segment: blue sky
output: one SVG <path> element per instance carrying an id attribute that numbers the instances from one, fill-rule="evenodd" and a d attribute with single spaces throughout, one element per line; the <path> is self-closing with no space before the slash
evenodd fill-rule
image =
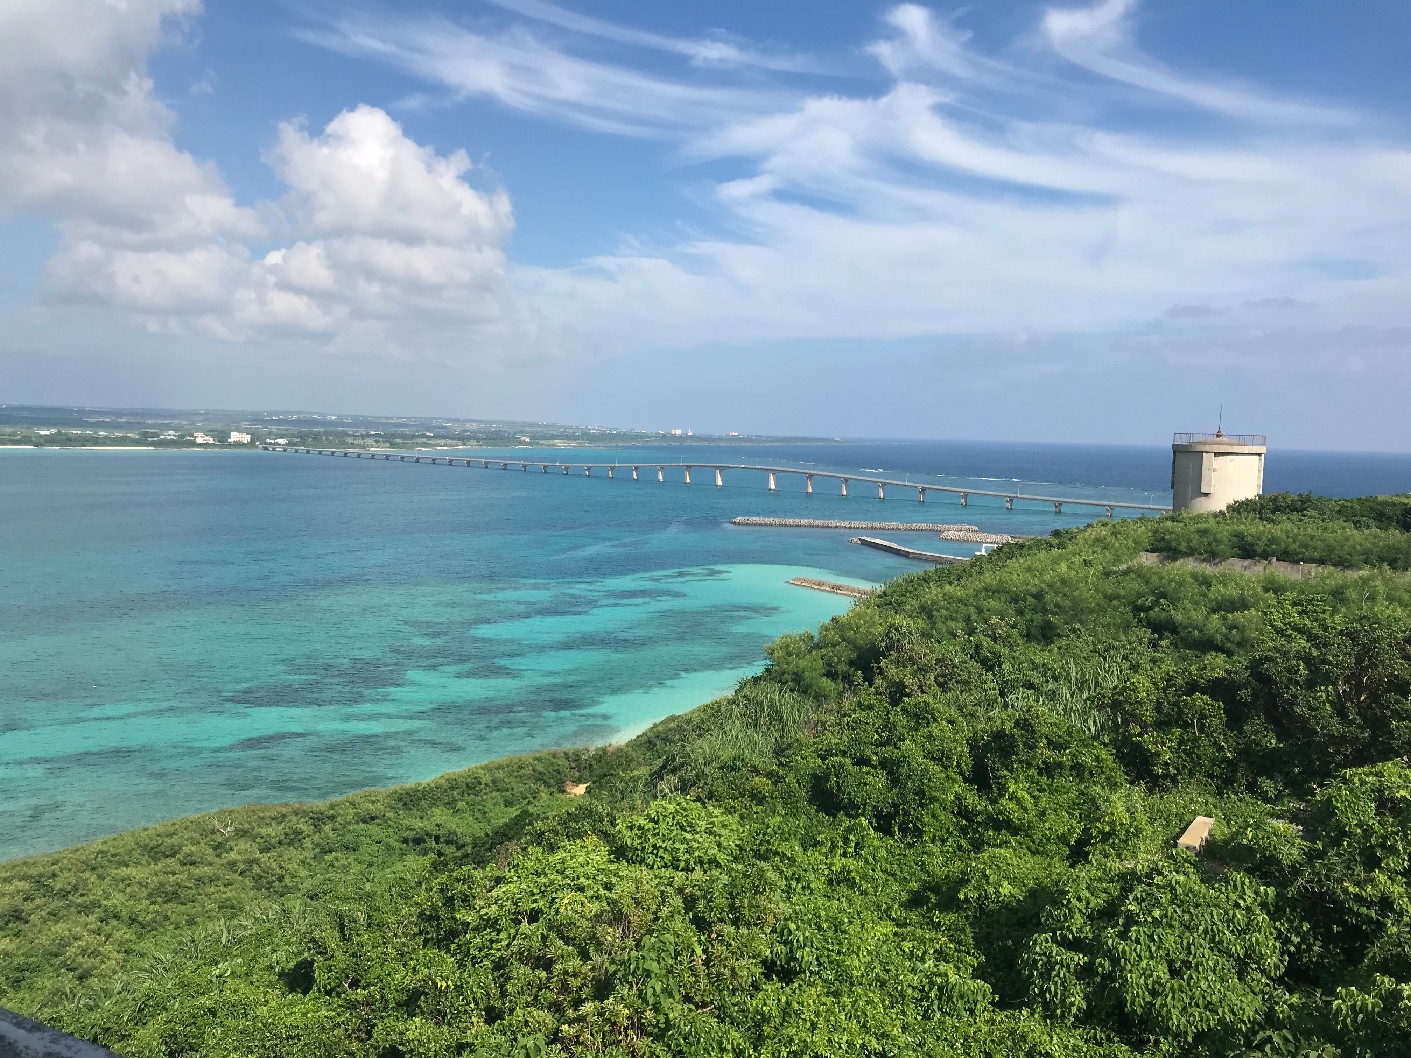
<path id="1" fill-rule="evenodd" d="M 7 0 L 0 20 L 0 401 L 324 409 L 562 420 L 610 425 L 846 435 L 1161 442 L 1171 430 L 1208 428 L 1223 403 L 1227 424 L 1289 446 L 1411 450 L 1411 9 L 1398 0 L 1310 3 L 1103 0 L 1095 4 L 556 3 L 546 0 L 297 4 L 259 0 Z"/>

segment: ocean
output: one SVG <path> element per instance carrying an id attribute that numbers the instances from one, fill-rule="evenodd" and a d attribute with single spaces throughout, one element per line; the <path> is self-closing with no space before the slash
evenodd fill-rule
<path id="1" fill-rule="evenodd" d="M 738 528 L 728 523 L 736 515 L 968 522 L 989 530 L 1031 534 L 1083 523 L 1101 510 L 1003 509 L 1003 502 L 930 493 L 924 507 L 900 489 L 881 502 L 857 486 L 846 500 L 821 478 L 812 497 L 790 476 L 771 494 L 758 474 L 735 473 L 717 490 L 703 474 L 687 489 L 676 471 L 658 485 L 655 464 L 687 461 L 797 465 L 975 488 L 1010 489 L 1140 503 L 1169 503 L 1169 450 L 1163 448 L 879 441 L 863 443 L 703 446 L 503 453 L 511 457 L 611 461 L 653 467 L 638 480 L 410 464 L 256 452 L 0 451 L 0 859 L 47 851 L 169 818 L 245 803 L 308 800 L 421 779 L 507 754 L 626 738 L 657 720 L 727 692 L 764 664 L 763 648 L 780 633 L 813 629 L 848 606 L 848 599 L 788 585 L 796 575 L 870 585 L 922 567 L 848 542 L 855 532 Z M 1300 453 L 1274 450 L 1267 461 L 1266 488 L 1345 495 L 1411 490 L 1411 456 Z M 908 544 L 963 554 L 975 549 L 910 533 Z"/>

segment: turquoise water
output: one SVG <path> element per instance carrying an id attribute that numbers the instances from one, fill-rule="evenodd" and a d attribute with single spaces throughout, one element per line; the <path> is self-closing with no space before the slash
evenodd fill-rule
<path id="1" fill-rule="evenodd" d="M 726 488 L 564 476 L 273 454 L 2 451 L 0 460 L 0 858 L 49 850 L 167 818 L 241 803 L 313 799 L 423 778 L 504 755 L 539 748 L 615 740 L 727 691 L 763 664 L 763 647 L 780 633 L 813 628 L 850 605 L 846 599 L 787 585 L 794 575 L 872 584 L 919 567 L 904 560 L 848 544 L 849 532 L 742 529 L 727 525 L 735 514 L 971 521 L 992 529 L 1031 532 L 1082 522 L 1082 513 L 1012 512 L 973 500 L 968 510 L 933 494 L 928 502 L 763 491 L 763 481 L 736 474 Z M 691 459 L 790 463 L 922 474 L 956 454 L 937 449 L 884 445 L 692 450 Z M 1111 463 L 1122 488 L 1098 488 L 1102 470 L 1086 459 L 1043 479 L 1069 482 L 1074 493 L 1166 503 L 1160 465 Z M 679 450 L 615 454 L 630 462 L 677 461 Z"/>

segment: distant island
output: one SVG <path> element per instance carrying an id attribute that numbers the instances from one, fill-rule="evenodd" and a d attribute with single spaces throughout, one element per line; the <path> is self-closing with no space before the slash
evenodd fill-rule
<path id="1" fill-rule="evenodd" d="M 300 411 L 253 411 L 96 408 L 10 404 L 0 405 L 0 447 L 199 450 L 239 449 L 266 443 L 300 446 L 379 449 L 547 447 L 620 447 L 629 445 L 825 443 L 835 439 L 731 433 L 705 435 L 680 426 L 656 431 L 524 421 L 465 418 L 340 415 Z"/>

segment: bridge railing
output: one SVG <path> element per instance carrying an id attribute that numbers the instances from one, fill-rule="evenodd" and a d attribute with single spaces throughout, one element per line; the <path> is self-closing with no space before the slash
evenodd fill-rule
<path id="1" fill-rule="evenodd" d="M 793 467 L 711 463 L 706 461 L 686 463 L 662 463 L 644 461 L 634 465 L 655 468 L 658 472 L 657 480 L 662 480 L 661 473 L 668 468 L 685 470 L 685 484 L 691 484 L 690 472 L 695 469 L 717 471 L 717 488 L 722 484 L 719 471 L 743 471 L 768 474 L 769 491 L 776 491 L 774 477 L 783 474 L 804 477 L 811 493 L 813 478 L 830 479 L 842 482 L 842 495 L 846 497 L 848 483 L 877 485 L 879 499 L 885 499 L 885 489 L 915 490 L 923 503 L 928 492 L 958 495 L 962 506 L 967 506 L 970 497 L 991 497 L 1005 500 L 1007 508 L 1013 509 L 1013 502 L 1052 504 L 1056 513 L 1061 513 L 1064 505 L 1104 509 L 1110 517 L 1116 509 L 1158 513 L 1169 512 L 1170 506 L 1103 499 L 1038 495 L 916 481 L 879 478 L 869 475 Z M 362 455 L 389 460 L 453 464 L 458 461 L 468 467 L 477 462 L 487 468 L 494 464 L 504 470 L 517 465 L 522 471 L 532 466 L 547 470 L 551 467 L 567 474 L 572 470 L 581 470 L 590 475 L 593 469 L 606 469 L 610 478 L 615 470 L 634 467 L 633 463 L 572 463 L 526 459 L 489 458 L 435 453 L 364 452 L 351 450 L 292 449 L 322 455 Z"/>

